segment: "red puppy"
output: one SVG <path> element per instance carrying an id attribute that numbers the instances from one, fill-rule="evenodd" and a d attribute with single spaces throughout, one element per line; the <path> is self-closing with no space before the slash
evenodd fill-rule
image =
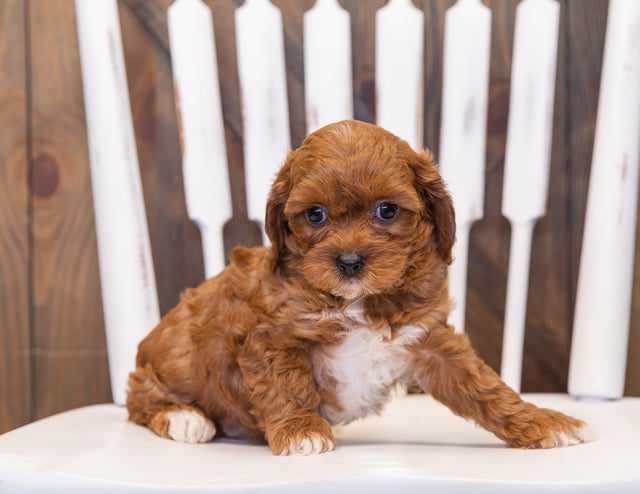
<path id="1" fill-rule="evenodd" d="M 446 321 L 450 307 L 446 277 L 455 235 L 453 204 L 429 153 L 415 153 L 404 141 L 373 125 L 347 120 L 320 129 L 288 156 L 273 185 L 267 206 L 266 227 L 272 246 L 233 250 L 231 264 L 219 275 L 184 293 L 180 302 L 139 345 L 136 370 L 130 376 L 127 404 L 132 422 L 147 425 L 160 436 L 188 442 L 205 442 L 218 434 L 266 439 L 274 455 L 311 454 L 332 450 L 336 445 L 330 425 L 341 424 L 381 411 L 395 384 L 417 384 L 460 416 L 471 419 L 514 447 L 545 448 L 585 442 L 590 436 L 584 423 L 555 411 L 538 408 L 521 400 L 473 351 L 466 336 L 456 334 Z"/>

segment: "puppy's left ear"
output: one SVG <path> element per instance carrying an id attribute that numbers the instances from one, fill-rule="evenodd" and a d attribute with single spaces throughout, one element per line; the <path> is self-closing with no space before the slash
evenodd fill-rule
<path id="1" fill-rule="evenodd" d="M 452 250 L 455 240 L 455 213 L 451 197 L 437 169 L 435 162 L 431 153 L 426 150 L 417 154 L 410 164 L 415 174 L 415 188 L 424 200 L 428 219 L 434 223 L 434 234 L 439 255 L 449 265 L 452 261 Z"/>
<path id="2" fill-rule="evenodd" d="M 265 220 L 265 230 L 272 244 L 273 258 L 273 271 L 279 266 L 286 251 L 286 239 L 289 234 L 289 229 L 284 214 L 284 210 L 291 188 L 291 152 L 277 175 L 272 186 L 267 202 Z"/>

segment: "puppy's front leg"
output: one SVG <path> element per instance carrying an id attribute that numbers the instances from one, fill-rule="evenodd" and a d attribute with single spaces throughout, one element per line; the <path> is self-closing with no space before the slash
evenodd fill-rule
<path id="1" fill-rule="evenodd" d="M 511 446 L 522 448 L 547 448 L 570 445 L 590 441 L 592 437 L 588 427 L 581 421 L 553 410 L 539 408 L 522 400 L 520 396 L 503 382 L 495 372 L 476 355 L 465 335 L 455 334 L 452 327 L 443 327 L 430 330 L 425 339 L 415 348 L 414 357 L 415 377 L 423 389 L 458 415 L 475 420 L 479 425 L 492 432 Z"/>
<path id="2" fill-rule="evenodd" d="M 247 351 L 239 360 L 245 384 L 250 391 L 250 397 L 254 415 L 263 429 L 270 448 L 274 455 L 308 455 L 321 453 L 335 449 L 336 443 L 329 423 L 317 413 L 321 399 L 313 379 L 308 353 L 305 349 L 293 347 L 285 348 L 269 348 L 269 337 L 263 338 L 255 335 L 245 348 Z"/>

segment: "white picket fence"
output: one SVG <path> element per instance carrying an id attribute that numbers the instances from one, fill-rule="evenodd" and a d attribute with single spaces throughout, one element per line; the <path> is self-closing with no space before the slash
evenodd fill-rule
<path id="1" fill-rule="evenodd" d="M 574 396 L 617 398 L 623 393 L 632 286 L 640 123 L 640 0 L 610 0 L 594 153 L 576 307 L 569 385 Z M 114 402 L 124 403 L 126 381 L 137 343 L 159 318 L 129 105 L 115 0 L 98 1 L 76 0 L 89 135 L 101 272 Z M 502 364 L 503 379 L 518 390 L 520 382 L 532 230 L 536 221 L 545 215 L 553 119 L 559 7 L 557 0 L 522 0 L 517 9 L 512 66 L 510 105 L 502 211 L 512 227 Z M 472 224 L 483 216 L 485 151 L 491 11 L 478 0 L 458 0 L 446 13 L 440 157 L 441 170 L 456 204 L 458 237 L 450 273 L 450 289 L 458 307 L 450 321 L 463 332 L 469 232 Z M 223 268 L 222 226 L 231 214 L 228 178 L 211 11 L 201 0 L 176 0 L 168 11 L 170 42 L 183 149 L 183 166 L 188 212 L 202 232 L 207 277 Z M 244 126 L 244 148 L 248 209 L 251 219 L 262 222 L 270 182 L 290 147 L 282 20 L 279 9 L 266 0 L 247 0 L 236 12 L 236 40 Z M 376 15 L 376 65 L 377 123 L 406 139 L 416 150 L 422 147 L 423 52 L 424 14 L 408 0 L 392 0 Z M 304 15 L 304 45 L 307 131 L 311 131 L 333 121 L 353 117 L 349 14 L 334 0 L 320 0 Z M 118 94 L 117 101 L 105 100 L 103 94 Z M 117 197 L 123 209 L 114 209 L 113 197 Z M 101 84 L 112 86 L 115 90 L 100 91 Z M 120 69 L 115 71 L 106 60 L 113 60 Z"/>

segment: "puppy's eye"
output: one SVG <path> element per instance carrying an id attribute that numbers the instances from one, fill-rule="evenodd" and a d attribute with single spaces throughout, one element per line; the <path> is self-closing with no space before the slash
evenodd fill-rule
<path id="1" fill-rule="evenodd" d="M 382 202 L 377 206 L 376 211 L 376 217 L 381 220 L 385 221 L 389 221 L 393 219 L 397 216 L 398 212 L 398 206 L 394 204 L 390 203 Z"/>
<path id="2" fill-rule="evenodd" d="M 324 207 L 320 206 L 314 206 L 306 210 L 305 215 L 309 223 L 315 226 L 320 226 L 326 223 L 327 219 L 327 213 Z"/>

